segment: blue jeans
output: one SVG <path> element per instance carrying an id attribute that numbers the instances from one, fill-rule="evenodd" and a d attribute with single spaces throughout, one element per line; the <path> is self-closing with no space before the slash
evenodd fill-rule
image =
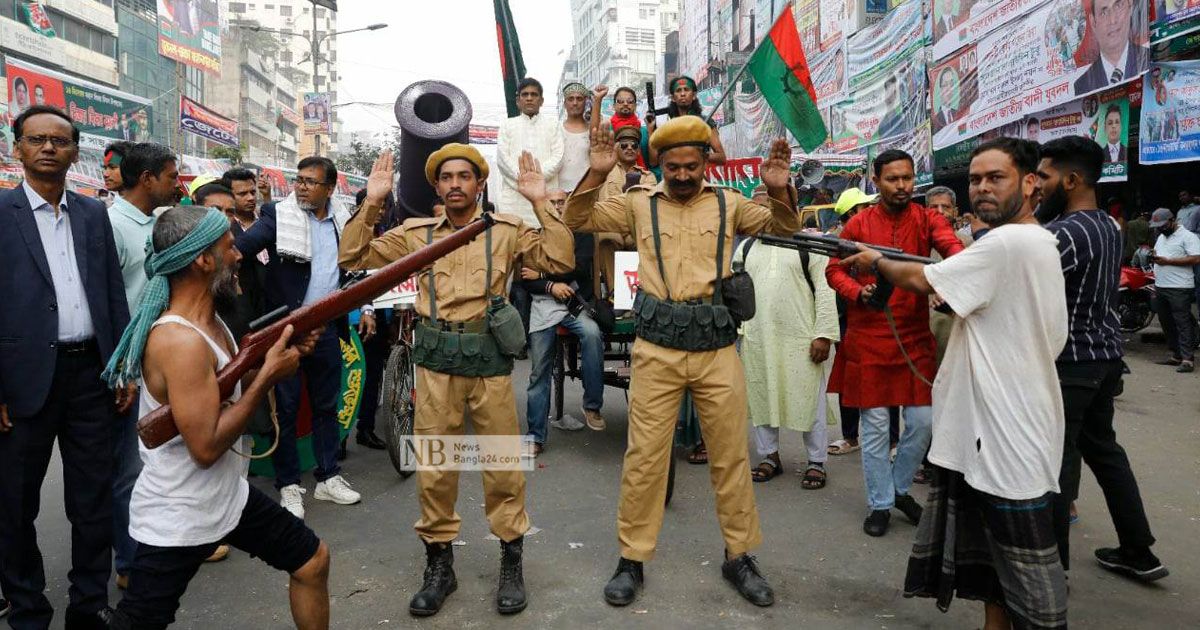
<path id="1" fill-rule="evenodd" d="M 118 418 L 113 442 L 114 460 L 112 512 L 114 563 L 117 574 L 128 575 L 132 567 L 138 544 L 129 534 L 129 505 L 133 487 L 142 469 L 136 427 L 139 409 L 138 401 L 136 397 L 130 411 Z"/>
<path id="2" fill-rule="evenodd" d="M 312 354 L 301 359 L 299 369 L 296 374 L 278 383 L 275 387 L 277 417 L 280 425 L 280 437 L 278 447 L 272 456 L 276 476 L 275 488 L 300 483 L 299 459 L 296 440 L 297 416 L 300 403 L 302 376 L 306 379 L 311 410 L 312 425 L 311 446 L 316 463 L 315 476 L 318 483 L 339 474 L 340 468 L 336 457 L 340 442 L 337 414 L 341 382 L 342 358 L 336 326 L 327 327 L 318 341 Z"/>
<path id="3" fill-rule="evenodd" d="M 527 412 L 528 434 L 537 443 L 544 444 L 547 436 L 547 424 L 549 412 L 552 368 L 554 363 L 557 325 L 530 334 L 531 373 L 527 393 Z M 584 390 L 583 407 L 587 410 L 599 411 L 603 403 L 603 336 L 596 323 L 582 312 L 579 317 L 566 316 L 559 324 L 577 337 L 581 350 L 581 371 Z"/>
<path id="4" fill-rule="evenodd" d="M 889 431 L 889 413 L 886 407 L 862 409 L 860 417 L 860 441 L 865 482 L 868 504 L 871 510 L 887 510 L 894 506 L 895 496 L 908 494 L 913 478 L 925 455 L 931 440 L 931 406 L 912 406 L 903 408 L 904 424 L 894 463 L 889 461 L 890 440 Z"/>

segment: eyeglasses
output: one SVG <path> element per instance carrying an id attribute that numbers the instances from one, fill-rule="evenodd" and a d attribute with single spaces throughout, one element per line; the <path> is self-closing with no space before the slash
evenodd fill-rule
<path id="1" fill-rule="evenodd" d="M 56 149 L 63 149 L 69 147 L 74 144 L 74 141 L 68 138 L 53 136 L 37 135 L 39 136 L 22 136 L 18 140 L 31 148 L 41 148 L 49 141 Z"/>
<path id="2" fill-rule="evenodd" d="M 618 105 L 619 104 L 631 105 L 636 103 L 636 100 L 630 99 L 618 99 L 615 101 Z"/>
<path id="3" fill-rule="evenodd" d="M 294 181 L 295 186 L 301 186 L 308 188 L 319 186 L 328 185 L 328 183 L 310 178 L 302 177 L 297 177 Z"/>
<path id="4" fill-rule="evenodd" d="M 636 141 L 630 140 L 623 140 L 616 143 L 619 148 L 636 148 L 640 144 Z"/>

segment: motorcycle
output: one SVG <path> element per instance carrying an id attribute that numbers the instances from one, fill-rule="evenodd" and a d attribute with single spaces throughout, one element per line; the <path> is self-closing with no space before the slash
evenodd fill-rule
<path id="1" fill-rule="evenodd" d="M 1134 333 L 1147 327 L 1154 318 L 1155 278 L 1152 268 L 1143 268 L 1135 266 L 1122 266 L 1120 276 L 1118 291 L 1117 313 L 1121 330 L 1125 333 Z"/>

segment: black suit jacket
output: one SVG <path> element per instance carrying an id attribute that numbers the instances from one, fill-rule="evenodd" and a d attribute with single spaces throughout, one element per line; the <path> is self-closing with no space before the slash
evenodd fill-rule
<path id="1" fill-rule="evenodd" d="M 1127 147 L 1123 144 L 1119 146 L 1118 155 L 1115 162 L 1123 162 L 1127 161 Z M 1114 163 L 1114 161 L 1109 150 L 1109 146 L 1106 144 L 1102 146 L 1104 154 L 1104 163 Z"/>
<path id="2" fill-rule="evenodd" d="M 58 321 L 56 297 L 47 258 L 34 216 L 22 186 L 0 193 L 0 402 L 7 405 L 11 417 L 30 417 L 44 406 L 51 387 L 57 358 Z M 104 203 L 67 191 L 66 196 L 75 253 L 98 345 L 105 363 L 112 354 L 130 318 L 112 230 Z"/>
<path id="3" fill-rule="evenodd" d="M 1110 85 L 1110 77 L 1105 72 L 1102 61 L 1098 58 L 1089 67 L 1086 72 L 1075 81 L 1075 96 L 1083 95 L 1093 91 L 1099 90 Z M 1123 83 L 1138 75 L 1140 71 L 1148 67 L 1148 49 L 1130 42 L 1126 63 L 1121 81 Z"/>

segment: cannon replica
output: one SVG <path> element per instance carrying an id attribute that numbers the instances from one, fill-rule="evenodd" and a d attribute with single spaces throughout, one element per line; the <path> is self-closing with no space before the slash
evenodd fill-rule
<path id="1" fill-rule="evenodd" d="M 287 325 L 293 325 L 296 338 L 339 318 L 384 294 L 439 258 L 468 243 L 491 223 L 491 216 L 486 216 L 464 227 L 453 235 L 433 243 L 342 287 L 322 300 L 290 312 L 282 307 L 253 322 L 251 332 L 241 339 L 238 353 L 217 376 L 222 399 L 228 398 L 243 375 L 261 364 L 268 350 L 280 336 Z M 414 83 L 401 92 L 395 104 L 396 117 L 402 129 L 401 146 L 397 162 L 400 176 L 397 199 L 401 218 L 431 216 L 435 195 L 425 178 L 424 167 L 429 155 L 449 142 L 467 142 L 472 109 L 465 93 L 449 83 L 431 80 Z M 148 448 L 156 448 L 179 434 L 169 405 L 164 405 L 139 420 L 137 433 Z M 411 390 L 408 394 L 409 428 L 411 432 Z M 389 373 L 393 365 L 392 356 L 389 360 Z"/>

